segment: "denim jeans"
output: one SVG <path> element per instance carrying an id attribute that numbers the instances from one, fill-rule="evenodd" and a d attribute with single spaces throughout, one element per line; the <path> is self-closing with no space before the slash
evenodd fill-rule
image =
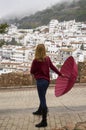
<path id="1" fill-rule="evenodd" d="M 44 109 L 47 108 L 46 99 L 46 92 L 49 85 L 49 81 L 44 79 L 39 79 L 35 80 L 37 81 L 37 89 L 40 102 L 40 106 Z"/>

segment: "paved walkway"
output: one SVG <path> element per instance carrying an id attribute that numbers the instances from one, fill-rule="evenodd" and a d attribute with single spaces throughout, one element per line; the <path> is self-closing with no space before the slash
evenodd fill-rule
<path id="1" fill-rule="evenodd" d="M 39 102 L 36 89 L 34 88 L 25 89 L 19 90 L 0 90 L 0 130 L 52 130 L 55 128 L 57 128 L 65 126 L 67 124 L 74 124 L 78 122 L 81 122 L 86 121 L 86 84 L 82 84 L 78 85 L 75 85 L 70 92 L 69 92 L 63 96 L 59 97 L 58 98 L 54 96 L 54 90 L 51 86 L 48 90 L 47 95 L 47 102 L 49 109 L 49 113 L 47 118 L 48 120 L 48 127 L 44 128 L 39 128 L 41 129 L 35 128 L 35 124 L 40 122 L 41 118 L 40 116 L 33 116 L 32 113 L 34 111 L 37 109 Z"/>

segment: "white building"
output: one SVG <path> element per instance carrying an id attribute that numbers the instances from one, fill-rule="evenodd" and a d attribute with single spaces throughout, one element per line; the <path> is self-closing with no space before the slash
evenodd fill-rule
<path id="1" fill-rule="evenodd" d="M 54 19 L 52 19 L 49 24 L 49 33 L 54 33 L 55 32 L 55 28 L 56 28 L 58 24 L 58 20 Z"/>
<path id="2" fill-rule="evenodd" d="M 19 62 L 24 62 L 28 61 L 29 57 L 28 58 L 29 52 L 29 48 L 25 47 L 18 47 L 20 48 L 16 48 L 12 50 L 12 54 L 10 58 L 12 60 Z"/>

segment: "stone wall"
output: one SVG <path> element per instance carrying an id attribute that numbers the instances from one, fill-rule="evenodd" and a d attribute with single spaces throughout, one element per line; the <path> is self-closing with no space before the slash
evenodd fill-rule
<path id="1" fill-rule="evenodd" d="M 86 83 L 86 61 L 84 62 L 79 62 L 78 67 L 78 82 L 82 83 Z"/>
<path id="2" fill-rule="evenodd" d="M 0 75 L 0 88 L 20 88 L 25 86 L 30 87 L 30 86 L 35 84 L 35 81 L 30 74 L 18 73 L 7 73 L 9 74 L 4 74 Z M 79 62 L 78 67 L 78 71 L 79 69 L 78 73 L 78 77 L 76 82 L 85 83 L 86 83 L 86 62 Z M 51 81 L 51 84 L 56 82 L 56 80 L 52 80 L 54 81 Z"/>
<path id="3" fill-rule="evenodd" d="M 7 73 L 9 74 L 4 74 L 0 75 L 0 88 L 19 88 L 23 86 L 33 85 L 32 84 L 33 81 L 31 75 L 30 74 L 16 73 Z"/>

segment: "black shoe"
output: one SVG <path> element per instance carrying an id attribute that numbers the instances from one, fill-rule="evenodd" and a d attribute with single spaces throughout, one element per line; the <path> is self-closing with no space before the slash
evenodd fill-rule
<path id="1" fill-rule="evenodd" d="M 37 112 L 33 112 L 33 115 L 42 115 L 42 111 L 35 111 Z"/>
<path id="2" fill-rule="evenodd" d="M 39 127 L 37 128 L 43 127 L 47 127 L 47 122 L 45 121 L 41 121 L 40 123 L 35 125 L 35 127 Z"/>

